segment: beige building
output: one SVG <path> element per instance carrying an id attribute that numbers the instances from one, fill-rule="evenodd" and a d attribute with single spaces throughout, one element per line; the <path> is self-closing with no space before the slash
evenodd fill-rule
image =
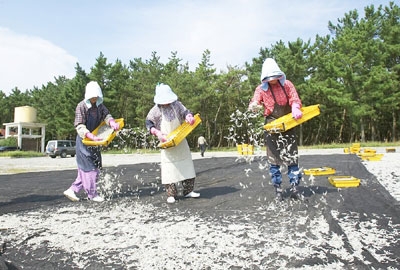
<path id="1" fill-rule="evenodd" d="M 21 150 L 30 151 L 36 151 L 44 153 L 45 151 L 45 124 L 41 123 L 37 123 L 37 112 L 35 108 L 28 106 L 24 106 L 20 107 L 15 107 L 14 116 L 14 123 L 2 123 L 5 127 L 5 131 L 4 138 L 17 137 L 18 146 Z"/>

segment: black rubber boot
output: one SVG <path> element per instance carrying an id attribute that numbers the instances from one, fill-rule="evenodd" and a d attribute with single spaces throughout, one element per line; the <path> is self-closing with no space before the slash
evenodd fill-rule
<path id="1" fill-rule="evenodd" d="M 298 186 L 297 186 L 294 184 L 292 184 L 291 187 L 290 192 L 291 190 L 291 195 L 289 196 L 293 199 L 298 199 L 299 197 Z"/>

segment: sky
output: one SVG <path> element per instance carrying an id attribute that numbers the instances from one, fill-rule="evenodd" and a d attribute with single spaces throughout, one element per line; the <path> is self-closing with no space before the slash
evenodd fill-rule
<path id="1" fill-rule="evenodd" d="M 333 0 L 329 1 L 311 0 L 298 1 L 294 0 L 174 0 L 149 0 L 145 1 L 133 0 L 66 0 L 62 1 L 46 0 L 0 0 L 0 90 L 7 95 L 16 87 L 22 92 L 54 82 L 57 76 L 74 77 L 77 62 L 88 74 L 102 52 L 110 64 L 118 60 L 127 65 L 136 58 L 151 59 L 152 52 L 156 52 L 162 63 L 167 63 L 173 52 L 177 52 L 182 64 L 188 63 L 191 70 L 195 70 L 199 63 L 205 50 L 209 50 L 211 54 L 210 61 L 219 72 L 226 71 L 227 65 L 241 67 L 259 55 L 260 48 L 269 48 L 281 40 L 286 43 L 300 38 L 305 41 L 314 39 L 316 35 L 323 36 L 329 34 L 328 21 L 335 23 L 351 10 L 357 9 L 362 18 L 365 6 L 389 6 L 389 0 Z"/>

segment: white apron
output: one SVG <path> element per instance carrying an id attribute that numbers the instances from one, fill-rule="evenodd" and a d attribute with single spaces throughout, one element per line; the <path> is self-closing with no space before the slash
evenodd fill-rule
<path id="1" fill-rule="evenodd" d="M 161 149 L 161 176 L 162 184 L 167 184 L 176 183 L 188 179 L 195 178 L 196 176 L 192 159 L 191 153 L 186 138 L 180 144 L 174 147 L 169 148 L 165 149 Z M 180 126 L 179 118 L 175 117 L 170 123 L 163 115 L 162 118 L 160 128 L 164 134 L 168 134 Z"/>

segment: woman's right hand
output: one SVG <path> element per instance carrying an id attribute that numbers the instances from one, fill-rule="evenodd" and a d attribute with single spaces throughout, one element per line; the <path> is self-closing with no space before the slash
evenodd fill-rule
<path id="1" fill-rule="evenodd" d="M 254 113 L 256 113 L 263 107 L 260 105 L 255 101 L 254 101 L 250 103 L 248 109 L 250 111 Z"/>
<path id="2" fill-rule="evenodd" d="M 166 142 L 167 140 L 167 135 L 163 133 L 159 130 L 153 127 L 152 127 L 150 131 L 150 132 L 152 135 L 157 136 L 157 137 L 160 141 L 161 142 Z"/>
<path id="3" fill-rule="evenodd" d="M 93 141 L 102 141 L 102 138 L 98 137 L 93 134 L 89 132 L 85 134 L 86 137 Z"/>

